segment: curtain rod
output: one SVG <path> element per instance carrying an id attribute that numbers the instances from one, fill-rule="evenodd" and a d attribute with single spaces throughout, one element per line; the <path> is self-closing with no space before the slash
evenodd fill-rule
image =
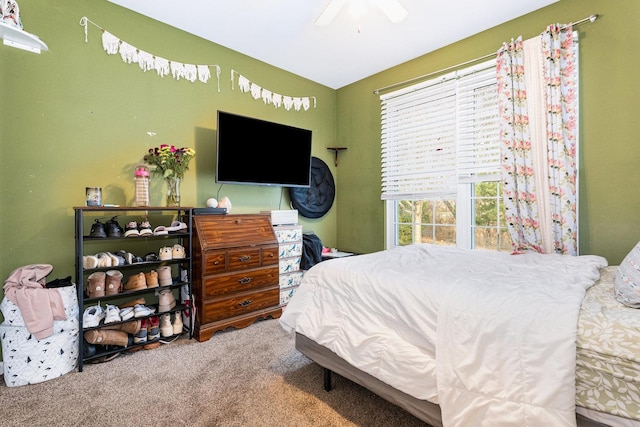
<path id="1" fill-rule="evenodd" d="M 449 71 L 474 63 L 496 56 L 497 52 L 496 53 L 492 53 L 467 61 L 429 73 L 383 87 L 374 90 L 373 93 L 377 95 L 382 91 L 411 83 L 428 78 L 429 77 Z M 570 26 L 575 26 L 588 21 L 593 22 L 597 19 L 599 15 L 593 14 L 588 17 L 584 18 L 572 23 L 566 25 L 561 29 L 564 29 Z"/>

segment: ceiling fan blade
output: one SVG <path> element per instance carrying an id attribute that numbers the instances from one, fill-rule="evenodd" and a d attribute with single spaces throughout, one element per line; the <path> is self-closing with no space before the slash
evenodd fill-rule
<path id="1" fill-rule="evenodd" d="M 347 0 L 328 0 L 330 1 L 315 21 L 315 24 L 320 26 L 327 25 L 333 21 L 333 20 L 343 7 Z"/>
<path id="2" fill-rule="evenodd" d="M 406 8 L 397 0 L 372 0 L 373 4 L 374 2 L 390 20 L 393 24 L 401 21 L 408 16 L 408 12 Z"/>

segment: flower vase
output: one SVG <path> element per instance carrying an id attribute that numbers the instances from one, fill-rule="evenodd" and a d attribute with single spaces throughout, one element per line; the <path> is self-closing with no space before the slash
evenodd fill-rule
<path id="1" fill-rule="evenodd" d="M 165 178 L 167 186 L 167 192 L 166 207 L 180 207 L 180 186 L 181 178 L 173 176 L 170 176 Z"/>

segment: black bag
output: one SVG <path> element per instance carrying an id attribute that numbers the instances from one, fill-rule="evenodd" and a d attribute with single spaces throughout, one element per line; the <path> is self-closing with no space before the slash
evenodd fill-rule
<path id="1" fill-rule="evenodd" d="M 313 233 L 303 233 L 303 247 L 300 266 L 302 270 L 307 270 L 322 260 L 322 243 L 319 237 Z"/>

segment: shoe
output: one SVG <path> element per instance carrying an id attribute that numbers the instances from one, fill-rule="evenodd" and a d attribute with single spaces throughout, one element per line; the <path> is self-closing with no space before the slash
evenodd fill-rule
<path id="1" fill-rule="evenodd" d="M 176 305 L 176 301 L 174 295 L 170 289 L 162 289 L 159 294 L 159 303 L 158 308 L 159 312 L 166 312 L 172 310 Z"/>
<path id="2" fill-rule="evenodd" d="M 177 232 L 188 229 L 186 223 L 178 221 L 173 221 L 170 227 L 165 227 L 166 230 L 170 232 Z"/>
<path id="3" fill-rule="evenodd" d="M 120 271 L 116 270 L 110 270 L 106 272 L 105 287 L 105 291 L 106 295 L 115 295 L 121 292 L 122 286 L 122 281 L 123 275 Z"/>
<path id="4" fill-rule="evenodd" d="M 141 325 L 141 320 L 134 320 L 116 325 L 111 325 L 103 327 L 103 329 L 112 329 L 119 330 L 125 332 L 130 335 L 134 335 L 140 331 Z"/>
<path id="5" fill-rule="evenodd" d="M 151 226 L 148 220 L 144 220 L 146 221 L 141 222 L 139 229 L 139 235 L 142 236 L 149 236 L 153 235 L 153 230 L 152 232 Z"/>
<path id="6" fill-rule="evenodd" d="M 123 231 L 122 227 L 118 224 L 117 219 L 116 221 L 117 216 L 113 216 L 106 224 L 106 235 L 109 237 L 122 237 Z"/>
<path id="7" fill-rule="evenodd" d="M 98 259 L 96 256 L 92 255 L 86 255 L 88 256 L 83 256 L 83 268 L 86 269 L 93 269 L 98 267 Z"/>
<path id="8" fill-rule="evenodd" d="M 168 232 L 164 226 L 158 226 L 153 230 L 153 234 L 157 236 L 162 235 L 168 235 Z"/>
<path id="9" fill-rule="evenodd" d="M 183 246 L 179 244 L 175 244 L 172 248 L 172 258 L 175 259 L 181 259 L 185 258 L 185 250 Z"/>
<path id="10" fill-rule="evenodd" d="M 160 333 L 159 320 L 158 316 L 154 316 L 147 319 L 147 342 L 156 341 L 160 338 Z"/>
<path id="11" fill-rule="evenodd" d="M 124 286 L 124 290 L 130 291 L 134 290 L 147 289 L 145 276 L 143 272 L 138 273 L 129 277 L 127 282 Z"/>
<path id="12" fill-rule="evenodd" d="M 146 284 L 147 288 L 152 288 L 157 287 L 159 286 L 158 277 L 158 273 L 154 270 L 149 271 L 151 272 L 145 273 Z"/>
<path id="13" fill-rule="evenodd" d="M 120 309 L 131 307 L 135 307 L 134 306 L 139 304 L 144 305 L 146 302 L 144 297 L 140 297 L 136 299 L 128 301 L 119 305 Z"/>
<path id="14" fill-rule="evenodd" d="M 173 314 L 173 321 L 172 326 L 174 335 L 178 335 L 182 333 L 183 331 L 183 324 L 181 314 L 180 312 L 177 312 Z"/>
<path id="15" fill-rule="evenodd" d="M 162 260 L 171 260 L 173 251 L 171 247 L 161 247 L 159 251 L 159 259 Z"/>
<path id="16" fill-rule="evenodd" d="M 106 305 L 106 314 L 104 322 L 106 324 L 112 323 L 119 322 L 122 320 L 120 314 L 120 310 L 117 306 L 113 305 Z"/>
<path id="17" fill-rule="evenodd" d="M 105 276 L 106 276 L 104 272 L 95 272 L 87 277 L 88 283 L 87 290 L 87 294 L 89 298 L 97 298 L 105 296 Z"/>
<path id="18" fill-rule="evenodd" d="M 133 340 L 134 344 L 138 344 L 147 342 L 147 319 L 144 319 L 140 321 L 140 330 L 134 335 L 134 339 Z"/>
<path id="19" fill-rule="evenodd" d="M 170 313 L 167 313 L 160 316 L 159 324 L 160 332 L 162 337 L 171 337 L 173 334 L 173 327 L 171 322 Z"/>
<path id="20" fill-rule="evenodd" d="M 125 237 L 138 237 L 140 234 L 138 230 L 137 222 L 133 221 L 131 221 L 126 225 L 125 230 Z"/>
<path id="21" fill-rule="evenodd" d="M 103 252 L 102 253 L 98 253 L 96 256 L 98 260 L 98 267 L 100 268 L 104 268 L 111 267 L 112 265 L 112 259 L 107 253 Z"/>
<path id="22" fill-rule="evenodd" d="M 126 307 L 120 309 L 120 316 L 123 321 L 130 319 L 134 317 L 134 307 Z"/>
<path id="23" fill-rule="evenodd" d="M 121 254 L 117 252 L 115 253 L 109 253 L 110 257 L 111 256 L 113 262 L 114 262 L 112 266 L 122 266 L 126 264 L 125 257 Z"/>
<path id="24" fill-rule="evenodd" d="M 144 256 L 144 261 L 147 262 L 155 262 L 159 261 L 158 255 L 152 252 L 150 252 Z"/>
<path id="25" fill-rule="evenodd" d="M 158 277 L 160 286 L 167 286 L 172 284 L 173 283 L 171 267 L 169 266 L 163 266 L 158 269 Z"/>
<path id="26" fill-rule="evenodd" d="M 84 311 L 83 316 L 83 328 L 98 327 L 101 321 L 101 320 L 105 318 L 105 313 L 100 305 L 98 305 L 89 307 Z"/>
<path id="27" fill-rule="evenodd" d="M 155 313 L 155 309 L 153 308 L 138 304 L 134 308 L 134 315 L 136 318 L 145 317 L 149 316 Z"/>
<path id="28" fill-rule="evenodd" d="M 128 344 L 128 335 L 126 332 L 115 330 L 96 329 L 94 330 L 87 331 L 83 334 L 85 339 L 89 344 L 106 345 L 113 345 L 121 347 L 126 347 Z"/>
<path id="29" fill-rule="evenodd" d="M 191 300 L 184 300 L 183 305 L 187 307 L 186 309 L 182 310 L 182 316 L 183 324 L 184 324 L 188 325 L 191 330 L 193 328 L 192 324 L 191 309 Z"/>
<path id="30" fill-rule="evenodd" d="M 105 229 L 105 224 L 101 223 L 99 219 L 95 219 L 95 223 L 93 224 L 92 225 L 89 236 L 95 238 L 106 238 L 107 236 Z"/>

